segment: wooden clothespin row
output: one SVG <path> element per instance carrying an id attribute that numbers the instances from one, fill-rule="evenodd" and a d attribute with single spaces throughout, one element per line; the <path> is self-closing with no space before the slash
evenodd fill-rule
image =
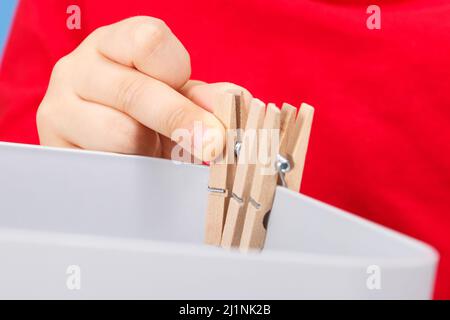
<path id="1" fill-rule="evenodd" d="M 241 143 L 241 130 L 242 124 L 245 124 L 247 117 L 247 107 L 245 104 L 242 92 L 230 91 L 218 96 L 216 105 L 214 111 L 215 116 L 221 121 L 227 131 L 225 148 L 222 155 L 210 163 L 210 173 L 208 187 L 208 199 L 204 243 L 219 246 L 221 242 L 223 230 L 234 180 L 237 160 L 235 147 Z"/>
<path id="2" fill-rule="evenodd" d="M 245 126 L 245 131 L 233 136 L 228 135 L 225 151 L 225 158 L 220 162 L 211 162 L 209 185 L 208 205 L 206 223 L 205 244 L 220 245 L 226 248 L 238 247 L 243 251 L 262 249 L 264 244 L 268 219 L 275 193 L 277 183 L 296 191 L 299 191 L 314 112 L 314 108 L 306 104 L 302 104 L 296 120 L 296 108 L 288 104 L 283 104 L 281 111 L 273 104 L 269 104 L 264 115 L 265 104 L 256 99 L 252 100 L 250 110 L 244 105 L 242 94 L 234 94 L 222 95 L 214 114 L 219 118 L 227 129 L 241 129 Z M 278 144 L 274 144 L 272 138 L 274 133 L 278 134 Z M 253 131 L 256 136 L 256 140 L 246 134 Z M 250 156 L 258 153 L 258 159 L 254 160 Z M 261 156 L 268 161 L 261 161 Z"/>

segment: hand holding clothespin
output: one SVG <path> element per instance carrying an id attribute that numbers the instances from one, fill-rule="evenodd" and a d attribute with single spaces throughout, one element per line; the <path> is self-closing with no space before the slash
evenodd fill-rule
<path id="1" fill-rule="evenodd" d="M 239 134 L 234 138 L 228 138 L 225 154 L 229 156 L 224 163 L 211 163 L 210 174 L 206 230 L 205 240 L 206 244 L 221 245 L 226 248 L 238 247 L 243 251 L 254 249 L 262 249 L 265 239 L 267 224 L 275 193 L 277 183 L 295 191 L 299 191 L 314 112 L 314 108 L 306 104 L 302 104 L 296 119 L 296 108 L 288 104 L 283 104 L 281 111 L 273 104 L 268 104 L 264 113 L 265 105 L 257 99 L 253 99 L 248 109 L 243 104 L 242 95 L 234 95 L 234 100 L 229 93 L 220 99 L 220 103 L 216 109 L 215 114 L 227 129 L 238 129 Z M 248 119 L 245 124 L 245 131 L 241 131 L 244 123 L 243 118 L 247 118 L 248 114 Z M 244 117 L 239 113 L 238 109 L 245 110 Z M 278 134 L 278 139 L 272 140 L 273 134 Z M 256 160 L 251 155 L 259 154 Z M 254 140 L 255 132 L 258 138 Z"/>

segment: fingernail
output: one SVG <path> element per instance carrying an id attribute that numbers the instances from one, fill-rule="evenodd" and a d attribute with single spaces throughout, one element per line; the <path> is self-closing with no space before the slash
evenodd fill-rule
<path id="1" fill-rule="evenodd" d="M 202 140 L 202 159 L 205 161 L 210 161 L 215 159 L 222 155 L 224 147 L 224 134 L 222 129 L 209 127 L 204 130 Z"/>

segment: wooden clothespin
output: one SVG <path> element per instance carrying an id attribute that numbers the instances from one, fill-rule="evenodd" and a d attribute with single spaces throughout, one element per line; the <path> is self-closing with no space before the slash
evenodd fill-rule
<path id="1" fill-rule="evenodd" d="M 296 138 L 292 140 L 288 151 L 292 159 L 290 166 L 290 170 L 285 173 L 286 187 L 294 191 L 298 192 L 300 189 L 303 173 L 310 135 L 314 114 L 314 108 L 306 103 L 302 103 L 298 113 L 295 128 L 293 135 Z"/>
<path id="2" fill-rule="evenodd" d="M 251 185 L 255 168 L 257 161 L 257 139 L 258 129 L 262 127 L 264 119 L 265 107 L 264 103 L 257 99 L 253 99 L 249 108 L 247 122 L 242 137 L 234 182 L 230 199 L 224 228 L 222 237 L 221 246 L 225 248 L 238 247 L 240 242 L 245 219 L 245 214 L 247 209 L 249 198 Z"/>
<path id="3" fill-rule="evenodd" d="M 271 209 L 273 201 L 278 178 L 278 171 L 274 169 L 281 157 L 285 160 L 285 156 L 280 155 L 287 153 L 288 150 L 290 135 L 294 128 L 296 108 L 285 103 L 281 111 L 273 104 L 268 104 L 263 129 L 267 131 L 270 130 L 279 129 L 279 146 L 259 140 L 260 155 L 264 155 L 269 159 L 268 163 L 263 163 L 259 160 L 256 167 L 251 190 L 249 203 L 246 214 L 240 245 L 241 251 L 247 251 L 251 249 L 262 249 L 265 239 L 268 215 Z"/>
<path id="4" fill-rule="evenodd" d="M 306 154 L 308 146 L 314 112 L 314 108 L 307 104 L 303 103 L 298 113 L 297 118 L 294 125 L 292 115 L 295 108 L 287 104 L 284 104 L 281 112 L 281 119 L 280 146 L 276 164 L 280 179 L 281 184 L 290 189 L 298 192 L 300 188 Z M 240 246 L 241 251 L 245 251 L 262 249 L 264 244 L 269 213 L 272 205 L 276 186 L 275 180 L 276 176 L 262 177 L 257 165 L 251 193 L 251 203 L 248 207 L 242 236 Z M 269 126 L 267 122 L 272 122 L 269 107 L 268 109 L 265 121 L 265 127 Z"/>
<path id="5" fill-rule="evenodd" d="M 209 193 L 208 198 L 205 233 L 205 238 L 204 243 L 212 245 L 220 245 L 230 197 L 236 170 L 236 163 L 235 146 L 241 142 L 241 124 L 246 122 L 247 114 L 247 108 L 245 105 L 242 92 L 230 91 L 226 93 L 219 95 L 214 111 L 215 116 L 221 121 L 227 131 L 225 148 L 222 155 L 210 163 L 210 173 L 208 189 Z"/>

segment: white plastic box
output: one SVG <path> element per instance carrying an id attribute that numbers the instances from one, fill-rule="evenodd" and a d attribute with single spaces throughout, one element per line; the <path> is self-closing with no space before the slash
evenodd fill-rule
<path id="1" fill-rule="evenodd" d="M 270 218 L 265 249 L 260 253 L 245 254 L 207 246 L 202 243 L 206 203 L 208 171 L 206 167 L 174 163 L 166 160 L 95 152 L 75 151 L 4 143 L 0 143 L 0 298 L 76 299 L 84 298 L 165 299 L 424 299 L 431 298 L 438 256 L 435 250 L 425 244 L 305 196 L 278 187 Z M 80 290 L 67 285 L 72 275 L 70 266 L 79 267 Z"/>

